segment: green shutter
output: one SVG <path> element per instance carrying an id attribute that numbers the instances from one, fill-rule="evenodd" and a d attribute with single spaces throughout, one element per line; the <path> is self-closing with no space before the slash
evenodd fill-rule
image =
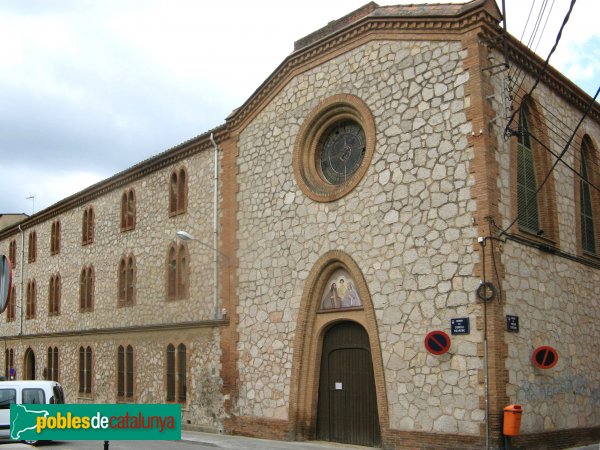
<path id="1" fill-rule="evenodd" d="M 517 160 L 517 184 L 518 224 L 520 229 L 535 233 L 539 231 L 539 223 L 538 204 L 536 192 L 537 188 L 534 159 L 526 116 L 523 111 L 520 116 L 520 125 L 521 133 L 519 138 Z"/>

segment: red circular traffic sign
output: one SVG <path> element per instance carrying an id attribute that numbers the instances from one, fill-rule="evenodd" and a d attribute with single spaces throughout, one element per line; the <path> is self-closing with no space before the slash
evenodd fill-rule
<path id="1" fill-rule="evenodd" d="M 432 331 L 426 335 L 424 342 L 426 349 L 431 353 L 435 355 L 441 355 L 445 353 L 450 349 L 451 341 L 449 336 L 445 332 L 441 331 Z"/>
<path id="2" fill-rule="evenodd" d="M 558 354 L 556 350 L 552 347 L 548 346 L 542 346 L 535 349 L 532 355 L 532 361 L 535 366 L 542 369 L 549 369 L 553 367 L 557 364 L 558 358 Z"/>

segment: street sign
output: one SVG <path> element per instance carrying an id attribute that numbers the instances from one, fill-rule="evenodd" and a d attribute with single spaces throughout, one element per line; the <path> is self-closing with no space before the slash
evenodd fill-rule
<path id="1" fill-rule="evenodd" d="M 510 315 L 506 315 L 506 321 L 507 331 L 512 332 L 519 332 L 519 317 L 517 316 Z"/>
<path id="2" fill-rule="evenodd" d="M 469 318 L 455 318 L 451 320 L 451 334 L 454 335 L 470 334 L 470 323 Z"/>
<path id="3" fill-rule="evenodd" d="M 535 349 L 532 355 L 532 361 L 535 366 L 542 369 L 549 369 L 553 367 L 557 364 L 558 358 L 558 354 L 556 350 L 552 347 L 548 346 L 542 346 Z"/>
<path id="4" fill-rule="evenodd" d="M 10 293 L 12 281 L 12 273 L 11 262 L 6 255 L 0 255 L 0 313 L 4 312 L 7 306 L 8 302 L 8 298 Z"/>
<path id="5" fill-rule="evenodd" d="M 441 355 L 445 353 L 450 349 L 451 341 L 449 336 L 445 332 L 441 331 L 432 331 L 426 335 L 424 342 L 426 349 L 431 353 L 435 355 Z"/>

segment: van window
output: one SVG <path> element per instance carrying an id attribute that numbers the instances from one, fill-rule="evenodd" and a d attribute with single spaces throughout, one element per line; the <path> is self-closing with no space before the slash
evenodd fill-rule
<path id="1" fill-rule="evenodd" d="M 10 409 L 10 404 L 16 402 L 16 390 L 14 389 L 0 389 L 0 409 Z"/>
<path id="2" fill-rule="evenodd" d="M 43 389 L 35 388 L 24 388 L 22 391 L 22 404 L 45 404 L 45 395 Z"/>

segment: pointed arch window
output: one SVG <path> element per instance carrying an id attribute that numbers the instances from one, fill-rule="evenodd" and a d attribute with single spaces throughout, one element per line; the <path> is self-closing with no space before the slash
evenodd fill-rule
<path id="1" fill-rule="evenodd" d="M 85 348 L 82 345 L 79 349 L 79 394 L 86 396 L 91 395 L 92 391 L 92 358 L 93 356 L 91 347 L 89 346 Z"/>
<path id="2" fill-rule="evenodd" d="M 534 98 L 526 96 L 522 102 L 519 113 L 519 132 L 512 145 L 511 170 L 511 193 L 512 213 L 515 218 L 515 231 L 530 239 L 547 242 L 556 247 L 560 247 L 560 237 L 558 231 L 558 219 L 555 182 L 551 157 L 551 143 L 549 137 L 549 131 L 543 114 L 543 110 Z"/>
<path id="3" fill-rule="evenodd" d="M 167 402 L 174 402 L 185 403 L 187 398 L 187 350 L 185 344 L 181 343 L 176 348 L 172 343 L 167 346 L 166 384 L 167 392 Z"/>
<path id="4" fill-rule="evenodd" d="M 94 211 L 93 207 L 89 207 L 84 210 L 83 214 L 82 223 L 82 245 L 88 245 L 93 243 L 94 237 Z"/>
<path id="5" fill-rule="evenodd" d="M 530 232 L 536 233 L 540 230 L 537 195 L 537 183 L 536 178 L 535 163 L 531 141 L 530 129 L 526 109 L 523 108 L 520 115 L 520 132 L 518 142 L 517 159 L 517 192 L 518 214 L 518 224 L 520 228 Z"/>
<path id="6" fill-rule="evenodd" d="M 189 255 L 186 244 L 178 244 L 173 243 L 169 248 L 167 260 L 167 298 L 170 300 L 183 299 L 188 297 L 189 291 Z"/>
<path id="7" fill-rule="evenodd" d="M 51 234 L 50 251 L 51 255 L 57 255 L 60 251 L 60 221 L 57 220 L 52 223 L 51 228 Z"/>
<path id="8" fill-rule="evenodd" d="M 37 235 L 36 231 L 32 231 L 29 235 L 28 242 L 28 262 L 31 263 L 35 262 L 37 254 Z"/>
<path id="9" fill-rule="evenodd" d="M 118 306 L 129 306 L 135 304 L 136 282 L 136 269 L 135 258 L 131 255 L 122 257 L 119 263 L 118 284 Z"/>
<path id="10" fill-rule="evenodd" d="M 120 345 L 118 348 L 117 357 L 117 399 L 121 401 L 125 401 L 133 399 L 134 395 L 134 356 L 133 347 L 130 345 L 125 346 Z"/>
<path id="11" fill-rule="evenodd" d="M 135 229 L 136 219 L 136 199 L 135 192 L 133 189 L 129 189 L 122 193 L 121 200 L 121 231 L 126 231 Z"/>
<path id="12" fill-rule="evenodd" d="M 14 368 L 14 349 L 10 349 L 9 348 L 5 349 L 5 368 L 4 375 L 7 380 L 12 378 L 11 377 L 11 368 Z"/>
<path id="13" fill-rule="evenodd" d="M 13 269 L 16 267 L 17 263 L 16 255 L 17 251 L 17 247 L 16 240 L 11 240 L 9 244 L 9 258 L 11 262 L 11 265 Z"/>
<path id="14" fill-rule="evenodd" d="M 31 280 L 27 282 L 26 295 L 26 320 L 34 319 L 36 315 L 36 284 L 35 280 Z"/>
<path id="15" fill-rule="evenodd" d="M 187 206 L 187 196 L 188 192 L 187 179 L 187 172 L 185 168 L 181 168 L 171 173 L 169 183 L 169 212 L 170 216 L 181 214 L 186 212 Z"/>
<path id="16" fill-rule="evenodd" d="M 87 312 L 93 310 L 94 288 L 94 270 L 93 266 L 87 266 L 82 269 L 80 276 L 80 312 Z"/>
<path id="17" fill-rule="evenodd" d="M 8 300 L 6 312 L 7 322 L 11 322 L 16 320 L 16 287 L 13 285 L 10 290 Z"/>
<path id="18" fill-rule="evenodd" d="M 59 352 L 57 347 L 48 347 L 47 352 L 47 364 L 46 371 L 47 375 L 46 379 L 59 382 L 59 362 L 58 355 L 59 357 Z"/>
<path id="19" fill-rule="evenodd" d="M 580 158 L 579 199 L 579 220 L 580 224 L 579 229 L 581 250 L 585 254 L 594 256 L 598 256 L 598 245 L 600 237 L 600 230 L 596 218 L 597 212 L 600 208 L 600 194 L 592 186 L 597 186 L 600 179 L 595 169 L 599 163 L 596 151 L 589 135 L 585 135 L 582 141 L 580 153 Z"/>
<path id="20" fill-rule="evenodd" d="M 61 285 L 61 279 L 59 274 L 54 274 L 56 275 L 51 276 L 49 283 L 49 291 L 48 296 L 49 300 L 48 307 L 48 316 L 55 316 L 60 314 Z"/>

